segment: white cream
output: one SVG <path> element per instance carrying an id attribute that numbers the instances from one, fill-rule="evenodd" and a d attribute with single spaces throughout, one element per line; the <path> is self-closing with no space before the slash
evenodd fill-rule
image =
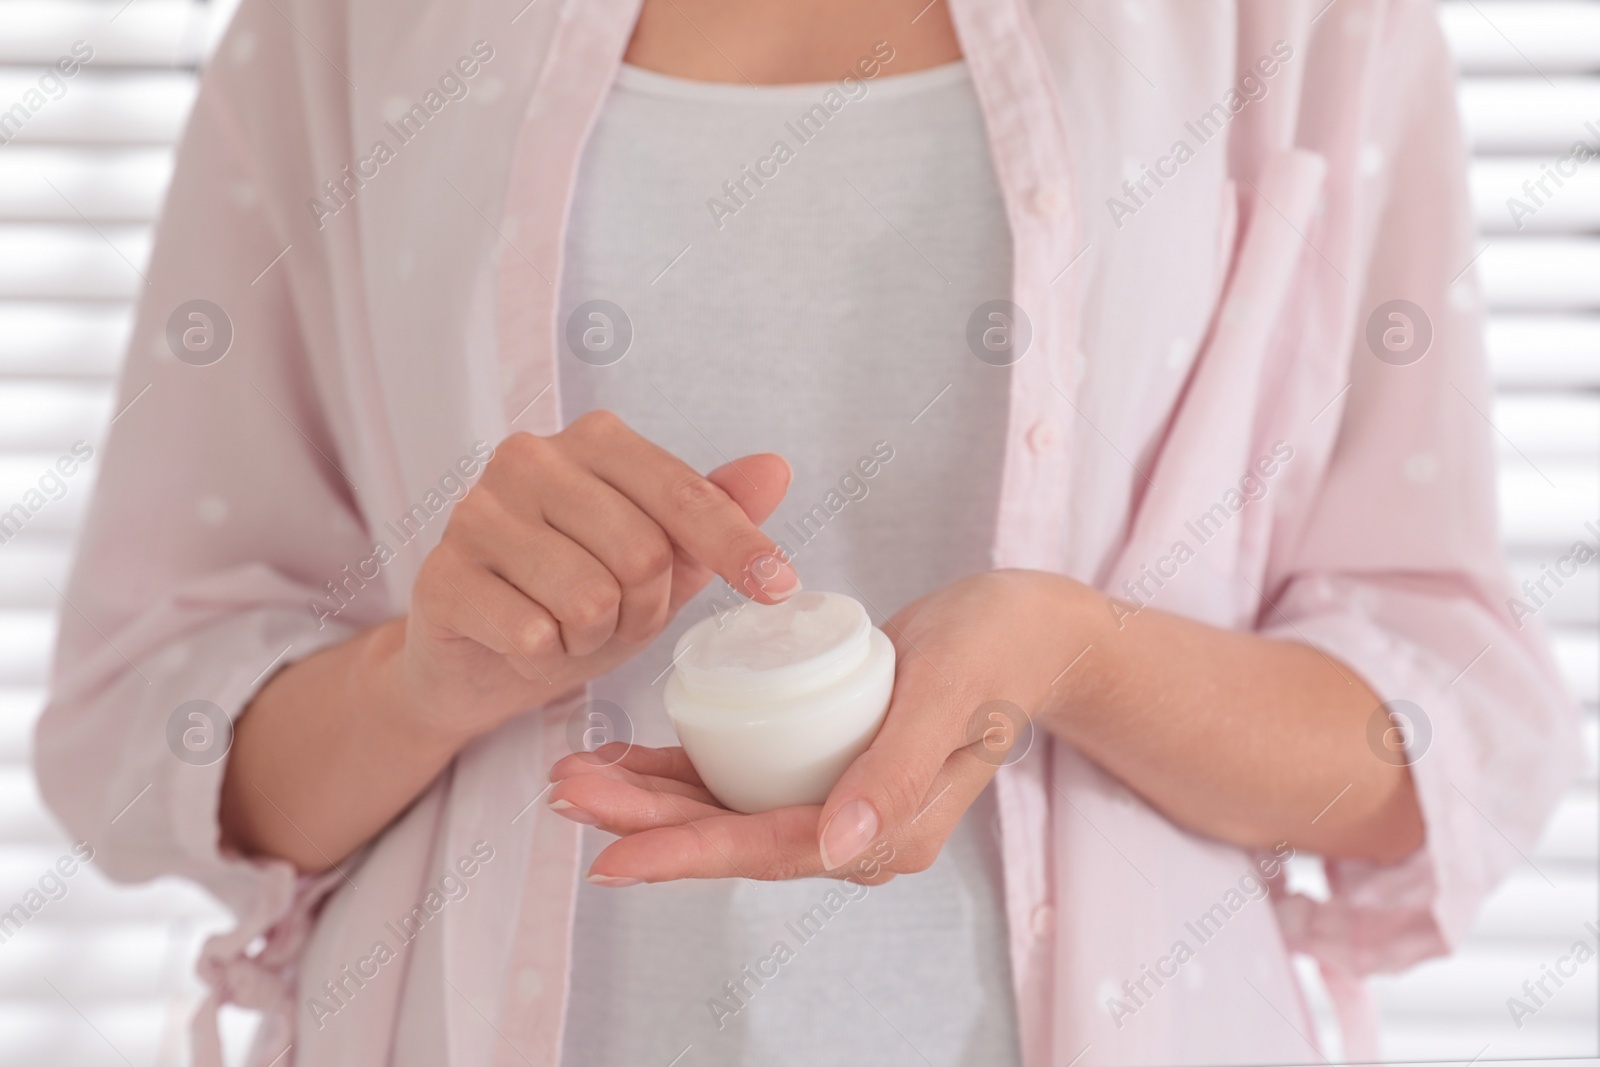
<path id="1" fill-rule="evenodd" d="M 776 606 L 747 603 L 735 613 L 705 620 L 684 633 L 675 650 L 676 666 L 662 697 L 684 748 L 709 790 L 727 807 L 747 814 L 789 805 L 822 803 L 847 766 L 868 746 L 884 718 L 894 683 L 894 648 L 856 600 L 837 593 L 803 592 Z"/>

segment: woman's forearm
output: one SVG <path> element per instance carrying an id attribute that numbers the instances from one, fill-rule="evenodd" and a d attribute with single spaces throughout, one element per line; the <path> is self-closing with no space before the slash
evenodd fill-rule
<path id="1" fill-rule="evenodd" d="M 1059 585 L 1065 633 L 1082 633 L 1089 650 L 1057 683 L 1041 720 L 1047 727 L 1130 786 L 1176 823 L 1243 846 L 1268 847 L 1281 841 L 1324 855 L 1397 862 L 1422 844 L 1424 828 L 1407 765 L 1378 757 L 1368 745 L 1368 723 L 1382 701 L 1353 670 L 1307 645 L 1226 630 L 1150 608 L 1115 618 L 1104 596 L 1063 579 L 1044 578 Z M 1070 659 L 1081 647 L 1064 650 Z"/>
<path id="2" fill-rule="evenodd" d="M 397 664 L 405 643 L 403 618 L 382 624 L 281 671 L 265 686 L 239 720 L 222 789 L 220 812 L 223 844 L 241 853 L 282 857 L 308 873 L 329 869 L 358 848 L 406 808 L 451 760 L 466 737 L 448 735 L 408 712 Z"/>

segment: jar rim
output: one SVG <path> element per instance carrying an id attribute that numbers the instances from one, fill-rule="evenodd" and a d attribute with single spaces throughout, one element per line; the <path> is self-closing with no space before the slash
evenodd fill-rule
<path id="1" fill-rule="evenodd" d="M 743 604 L 731 617 L 725 614 L 704 620 L 682 634 L 674 650 L 674 670 L 686 691 L 702 698 L 746 702 L 789 698 L 823 689 L 855 672 L 870 656 L 871 621 L 863 605 L 845 594 L 805 591 L 778 605 Z M 834 640 L 793 661 L 759 669 L 710 668 L 696 662 L 695 647 L 706 649 L 727 626 L 748 628 L 759 622 L 770 622 L 779 610 L 790 614 L 809 610 L 828 610 L 838 617 L 834 625 L 843 624 Z"/>

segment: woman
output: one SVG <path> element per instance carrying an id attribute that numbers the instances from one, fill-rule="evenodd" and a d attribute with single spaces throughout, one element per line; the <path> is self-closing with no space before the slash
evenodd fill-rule
<path id="1" fill-rule="evenodd" d="M 37 742 L 44 793 L 117 878 L 176 873 L 205 883 L 240 916 L 201 961 L 214 995 L 196 1019 L 202 1057 L 215 1057 L 214 1007 L 230 1001 L 266 1011 L 255 1063 L 1291 1063 L 1320 1053 L 1290 953 L 1319 960 L 1353 1057 L 1375 1053 L 1360 977 L 1447 951 L 1571 780 L 1575 718 L 1536 629 L 1508 618 L 1495 531 L 1486 373 L 1451 72 L 1429 3 L 1253 4 L 599 2 L 245 3 L 206 74 L 173 181 L 64 625 L 56 688 Z M 887 724 L 822 805 L 742 817 L 719 808 L 671 741 L 655 689 L 682 629 L 705 616 L 790 596 L 803 582 L 861 598 L 895 641 L 900 660 Z M 1287 884 L 1294 853 L 1322 856 L 1329 892 L 1314 900 Z"/>

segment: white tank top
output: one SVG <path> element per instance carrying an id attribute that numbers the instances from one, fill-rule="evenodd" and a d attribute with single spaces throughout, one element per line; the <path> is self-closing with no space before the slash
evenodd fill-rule
<path id="1" fill-rule="evenodd" d="M 965 575 L 990 568 L 1009 372 L 973 354 L 968 326 L 984 303 L 1010 296 L 1011 241 L 976 99 L 963 62 L 896 77 L 891 61 L 870 81 L 761 87 L 691 82 L 624 65 L 585 150 L 568 235 L 560 307 L 565 340 L 560 368 L 563 418 L 603 407 L 703 472 L 752 451 L 781 453 L 795 470 L 792 486 L 765 530 L 789 550 L 807 588 L 843 591 L 867 602 L 875 620 Z M 819 878 L 771 884 L 736 879 L 579 891 L 563 1067 L 901 1064 L 998 1067 L 1019 1062 L 994 805 L 988 792 L 964 817 L 932 868 L 870 889 Z M 641 744 L 675 744 L 658 684 L 679 634 L 710 611 L 720 582 L 689 604 L 649 649 L 593 686 L 593 696 L 623 707 Z M 433 1064 L 439 1048 L 437 946 L 418 942 L 409 972 L 396 1064 Z M 612 837 L 584 828 L 585 866 Z"/>

